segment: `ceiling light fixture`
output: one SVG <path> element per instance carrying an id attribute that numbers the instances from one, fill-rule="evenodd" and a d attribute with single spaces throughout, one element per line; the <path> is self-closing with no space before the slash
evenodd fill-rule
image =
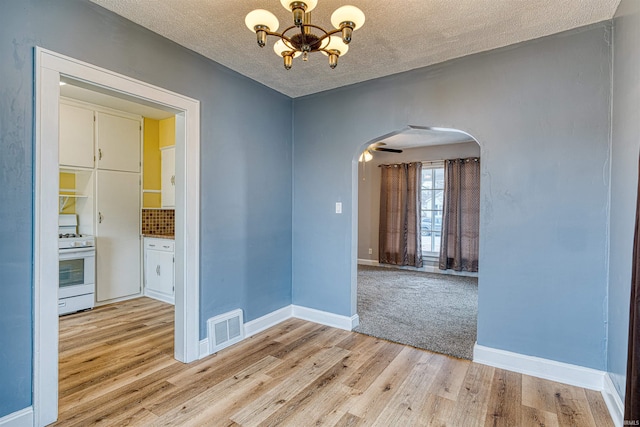
<path id="1" fill-rule="evenodd" d="M 337 66 L 338 57 L 346 55 L 353 31 L 362 27 L 365 21 L 364 13 L 358 8 L 350 5 L 343 6 L 335 10 L 331 17 L 331 23 L 336 29 L 328 31 L 319 26 L 311 24 L 310 12 L 316 7 L 318 0 L 306 0 L 302 1 L 290 0 L 281 0 L 282 6 L 293 13 L 293 25 L 285 29 L 280 33 L 276 32 L 279 26 L 279 22 L 275 15 L 265 9 L 257 9 L 246 15 L 245 22 L 247 26 L 257 37 L 257 42 L 260 47 L 265 47 L 268 34 L 279 38 L 274 45 L 274 50 L 276 54 L 283 57 L 285 70 L 291 69 L 293 58 L 302 55 L 304 61 L 308 61 L 308 54 L 312 52 L 320 52 L 329 57 L 329 64 L 332 69 Z M 341 37 L 333 35 L 341 32 Z"/>
<path id="2" fill-rule="evenodd" d="M 367 149 L 360 155 L 359 160 L 359 162 L 368 162 L 372 160 L 373 158 L 373 156 L 370 150 L 368 149 Z"/>

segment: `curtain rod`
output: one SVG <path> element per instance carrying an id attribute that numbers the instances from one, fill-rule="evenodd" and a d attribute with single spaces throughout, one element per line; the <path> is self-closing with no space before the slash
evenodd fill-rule
<path id="1" fill-rule="evenodd" d="M 467 158 L 459 158 L 445 159 L 429 160 L 425 160 L 413 162 L 406 162 L 400 163 L 398 164 L 409 163 L 419 163 L 426 164 L 443 163 L 447 161 L 458 160 L 471 160 L 476 161 L 476 162 L 480 160 L 480 157 L 471 157 Z M 399 165 L 397 164 L 379 164 L 378 167 Z"/>

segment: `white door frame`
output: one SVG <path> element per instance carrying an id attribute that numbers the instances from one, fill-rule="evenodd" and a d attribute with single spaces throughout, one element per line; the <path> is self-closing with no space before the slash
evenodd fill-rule
<path id="1" fill-rule="evenodd" d="M 33 320 L 34 324 L 33 361 L 33 405 L 35 426 L 43 426 L 56 421 L 58 413 L 58 319 L 57 298 L 58 258 L 57 235 L 58 189 L 58 114 L 60 75 L 65 76 L 115 91 L 176 112 L 176 175 L 185 178 L 176 182 L 176 225 L 175 346 L 175 359 L 187 363 L 199 358 L 199 237 L 200 103 L 196 100 L 36 46 L 35 51 L 35 122 L 34 181 Z"/>

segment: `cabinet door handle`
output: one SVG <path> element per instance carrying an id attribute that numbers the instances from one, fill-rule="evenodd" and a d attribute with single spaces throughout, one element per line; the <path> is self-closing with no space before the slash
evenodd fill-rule
<path id="1" fill-rule="evenodd" d="M 101 224 L 103 222 L 103 218 L 104 218 L 102 213 L 100 212 L 99 211 L 98 218 L 98 222 Z"/>
<path id="2" fill-rule="evenodd" d="M 156 269 L 156 273 L 159 277 L 160 275 L 160 265 L 157 265 Z"/>
<path id="3" fill-rule="evenodd" d="M 163 248 L 168 249 L 171 247 L 168 245 L 163 245 Z"/>
<path id="4" fill-rule="evenodd" d="M 101 149 L 98 149 L 98 159 L 101 160 L 103 156 L 102 151 Z"/>
<path id="5" fill-rule="evenodd" d="M 171 180 L 171 184 L 175 186 L 175 175 L 172 175 Z"/>

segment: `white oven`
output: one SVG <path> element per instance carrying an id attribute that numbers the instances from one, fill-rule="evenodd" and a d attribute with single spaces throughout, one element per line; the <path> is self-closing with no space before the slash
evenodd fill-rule
<path id="1" fill-rule="evenodd" d="M 95 280 L 95 247 L 81 247 L 83 248 L 63 249 L 59 249 L 59 280 L 58 301 L 59 315 L 65 314 L 81 310 L 89 309 L 94 307 Z"/>
<path id="2" fill-rule="evenodd" d="M 77 311 L 89 309 L 94 307 L 95 282 L 95 238 L 92 236 L 80 235 L 72 232 L 68 234 L 69 229 L 64 229 L 61 225 L 59 239 L 59 270 L 58 309 L 59 315 L 70 313 Z M 72 221 L 71 215 L 62 216 L 60 222 L 67 221 Z"/>

